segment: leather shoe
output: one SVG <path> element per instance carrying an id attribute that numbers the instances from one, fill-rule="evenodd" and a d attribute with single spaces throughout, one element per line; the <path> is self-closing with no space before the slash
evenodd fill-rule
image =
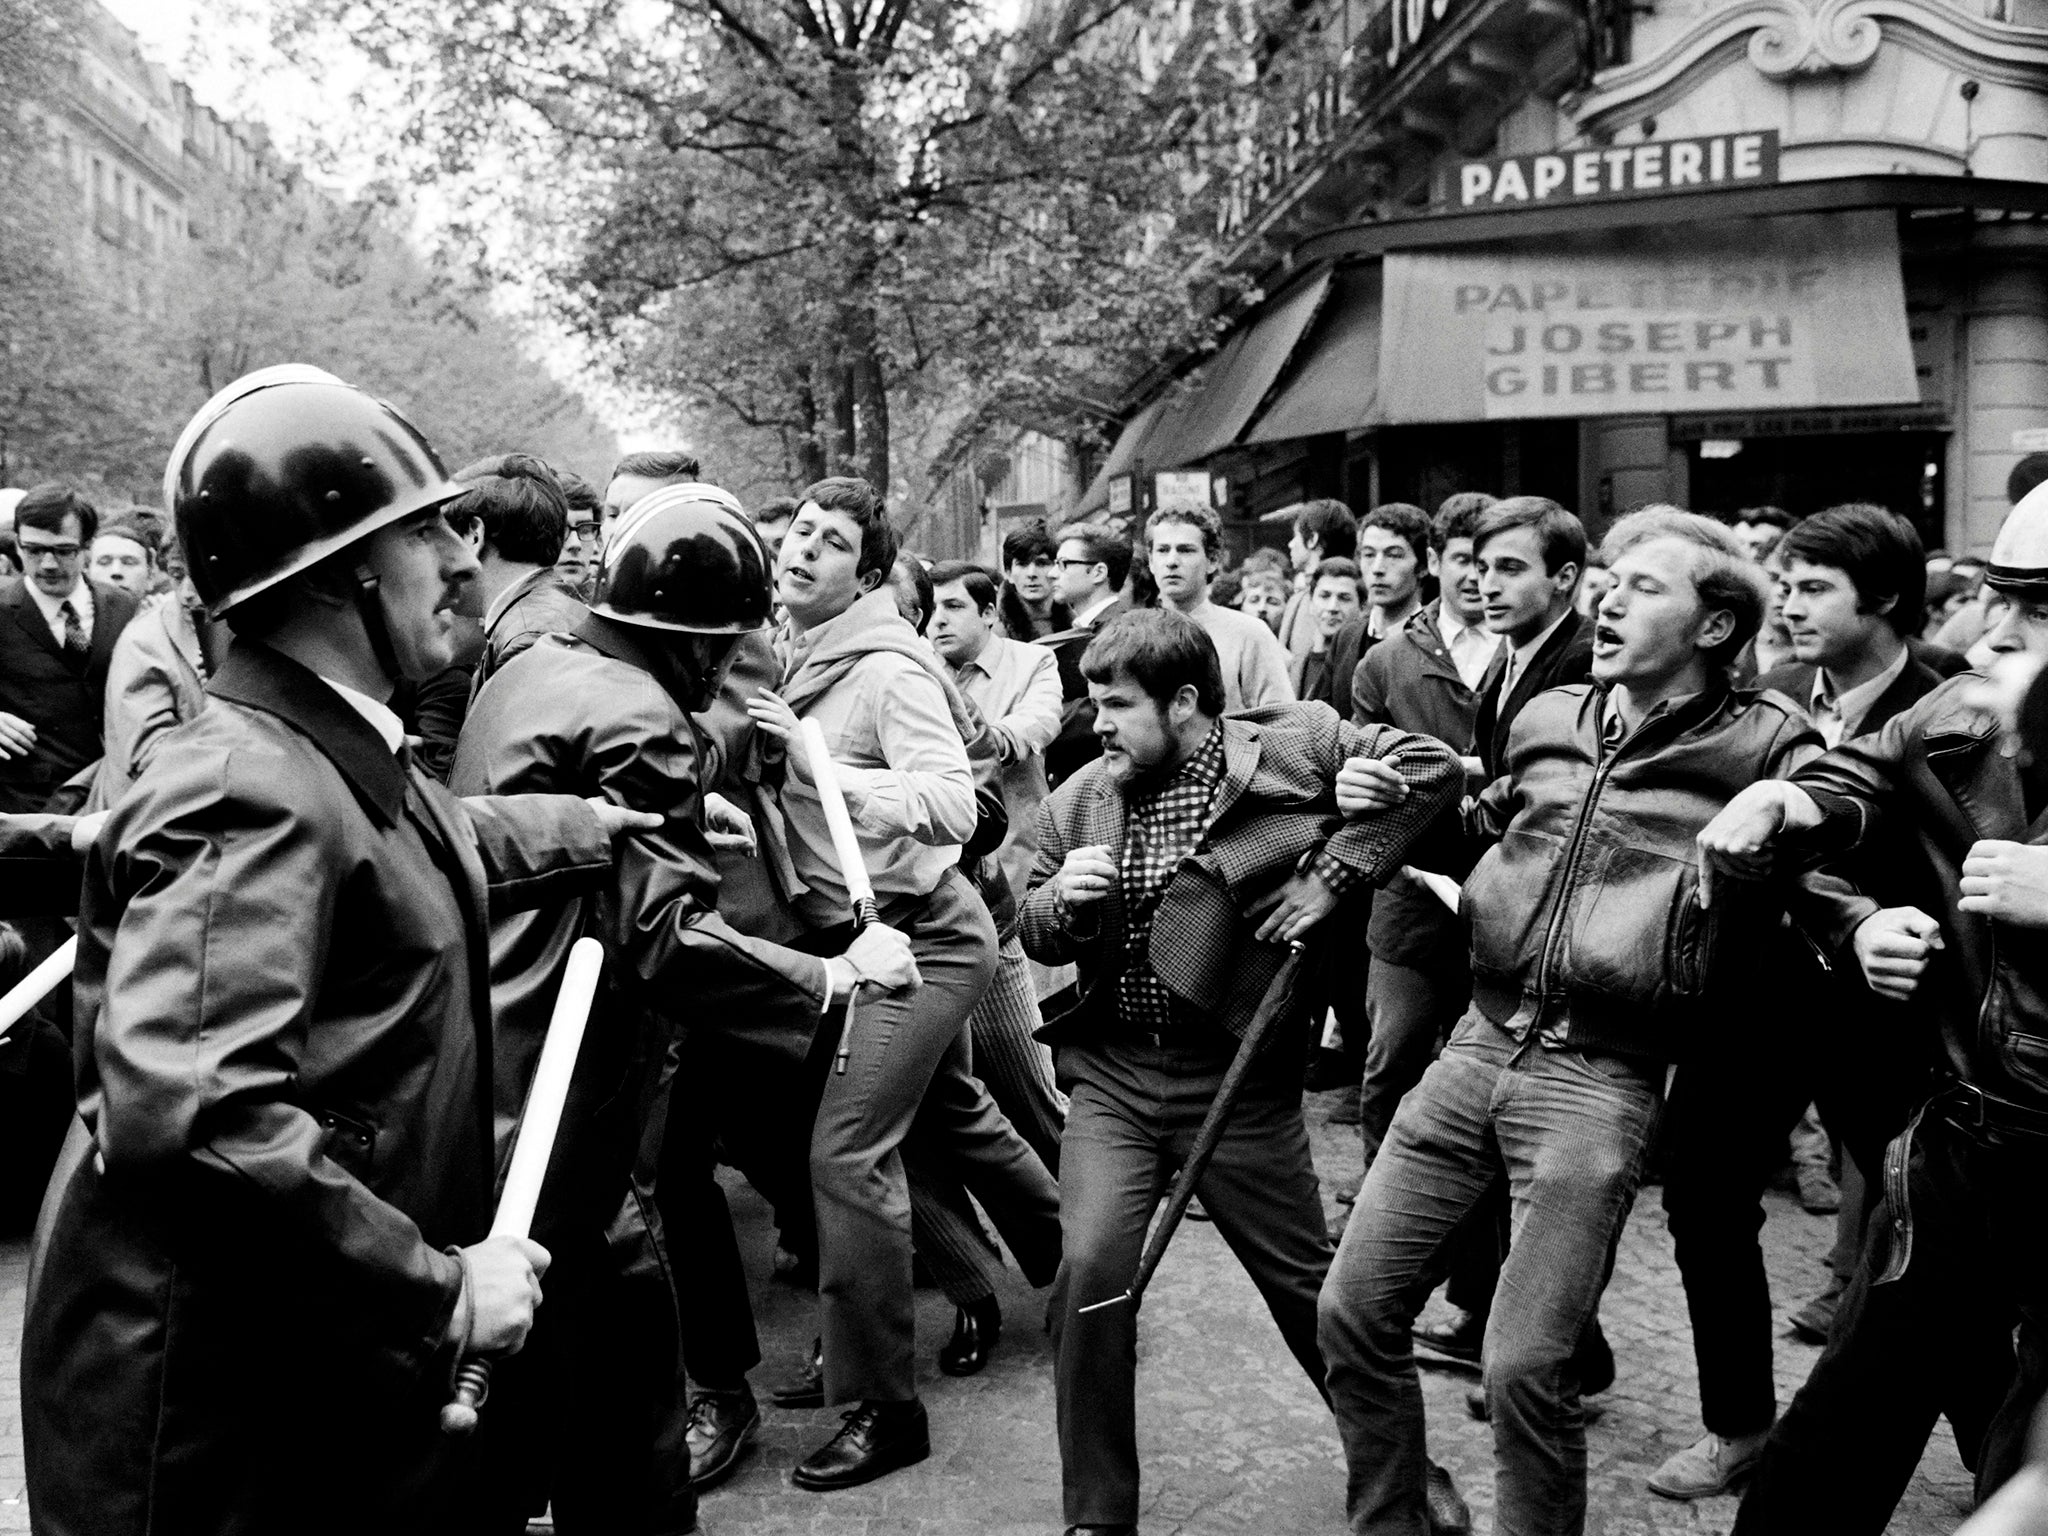
<path id="1" fill-rule="evenodd" d="M 792 1470 L 792 1481 L 798 1487 L 814 1491 L 831 1491 L 855 1487 L 926 1459 L 930 1453 L 927 1415 L 921 1401 L 906 1402 L 864 1402 L 843 1415 L 841 1430 Z"/>
<path id="2" fill-rule="evenodd" d="M 687 1406 L 686 1441 L 690 1455 L 690 1479 L 693 1487 L 701 1491 L 713 1487 L 730 1475 L 759 1428 L 761 1412 L 750 1388 L 744 1383 L 735 1391 L 702 1391 L 692 1396 Z"/>
<path id="3" fill-rule="evenodd" d="M 1413 1344 L 1423 1354 L 1456 1364 L 1476 1367 L 1480 1364 L 1486 1319 L 1464 1309 L 1452 1308 L 1447 1321 L 1431 1324 L 1417 1323 L 1412 1330 Z"/>
<path id="4" fill-rule="evenodd" d="M 824 1381 L 822 1367 L 822 1340 L 816 1338 L 809 1360 L 797 1373 L 770 1389 L 770 1401 L 780 1409 L 816 1409 L 824 1406 Z"/>
<path id="5" fill-rule="evenodd" d="M 1574 1354 L 1572 1363 L 1579 1376 L 1581 1397 L 1590 1397 L 1603 1393 L 1613 1386 L 1616 1378 L 1616 1361 L 1611 1347 L 1596 1318 L 1581 1338 Z"/>
<path id="6" fill-rule="evenodd" d="M 1425 1500 L 1430 1536 L 1468 1536 L 1472 1529 L 1470 1508 L 1460 1494 L 1448 1470 L 1431 1461 L 1426 1475 Z"/>
<path id="7" fill-rule="evenodd" d="M 955 1330 L 951 1340 L 939 1349 L 938 1368 L 947 1376 L 964 1377 L 979 1373 L 988 1362 L 1001 1337 L 1002 1315 L 997 1299 L 991 1296 L 957 1310 Z"/>
<path id="8" fill-rule="evenodd" d="M 1134 1523 L 1099 1524 L 1074 1525 L 1067 1527 L 1064 1536 L 1137 1536 L 1138 1526 Z"/>

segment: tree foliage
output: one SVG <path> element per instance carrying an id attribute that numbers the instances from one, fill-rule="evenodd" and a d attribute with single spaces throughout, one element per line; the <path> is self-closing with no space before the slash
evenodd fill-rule
<path id="1" fill-rule="evenodd" d="M 1201 40 L 1221 0 L 1056 0 L 1010 19 L 991 0 L 291 0 L 282 32 L 288 46 L 319 50 L 346 38 L 411 102 L 399 158 L 409 174 L 435 175 L 456 211 L 455 244 L 481 267 L 537 285 L 567 325 L 598 346 L 628 384 L 689 404 L 723 434 L 712 456 L 785 481 L 849 469 L 891 486 L 891 442 L 905 439 L 901 411 L 954 419 L 956 440 L 993 415 L 1072 433 L 1100 418 L 1098 381 L 1207 333 L 1213 256 L 1199 227 L 1180 219 L 1203 92 L 1219 88 L 1197 46 L 1173 70 L 1140 72 L 1131 43 L 1141 27 Z"/>
<path id="2" fill-rule="evenodd" d="M 0 484 L 64 477 L 128 500 L 154 500 L 170 447 L 190 414 L 218 387 L 257 367 L 287 361 L 312 362 L 400 404 L 453 465 L 516 446 L 601 477 L 617 454 L 616 434 L 537 361 L 522 329 L 494 309 L 480 280 L 458 283 L 412 249 L 394 198 L 331 198 L 292 173 L 235 185 L 194 176 L 196 239 L 175 236 L 160 252 L 102 246 L 93 230 L 93 210 L 49 151 L 80 32 L 70 0 L 0 0 L 0 93 L 17 108 L 0 111 L 0 450 Z"/>

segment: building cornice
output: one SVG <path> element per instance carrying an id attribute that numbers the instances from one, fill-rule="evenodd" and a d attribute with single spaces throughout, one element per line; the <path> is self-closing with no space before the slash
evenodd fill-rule
<path id="1" fill-rule="evenodd" d="M 1967 71 L 1982 81 L 2039 90 L 2048 88 L 2048 30 L 1997 22 L 1941 0 L 1784 0 L 1741 0 L 1713 12 L 1652 57 L 1598 72 L 1587 89 L 1565 103 L 1579 125 L 1591 129 L 1654 113 L 1688 93 L 1701 77 L 1725 67 L 1741 55 L 1764 77 L 1779 81 L 1864 70 L 1886 40 Z"/>

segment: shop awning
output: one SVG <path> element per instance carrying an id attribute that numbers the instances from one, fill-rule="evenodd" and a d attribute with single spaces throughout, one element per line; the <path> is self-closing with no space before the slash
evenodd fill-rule
<path id="1" fill-rule="evenodd" d="M 1297 349 L 1295 360 L 1265 411 L 1257 418 L 1242 442 L 1254 445 L 1337 432 L 1352 432 L 1375 423 L 1380 363 L 1381 277 L 1377 265 L 1346 269 L 1336 273 L 1315 325 Z"/>
<path id="2" fill-rule="evenodd" d="M 1886 405 L 1919 401 L 1907 322 L 1895 214 L 1877 210 L 1604 231 L 1453 250 L 1389 252 L 1385 258 L 1378 417 L 1387 424 Z"/>
<path id="3" fill-rule="evenodd" d="M 1205 371 L 1199 384 L 1176 409 L 1171 410 L 1144 449 L 1147 470 L 1170 470 L 1195 463 L 1233 444 L 1264 401 L 1323 304 L 1331 281 L 1327 269 L 1291 290 L 1264 311 L 1253 323 L 1235 332 Z"/>

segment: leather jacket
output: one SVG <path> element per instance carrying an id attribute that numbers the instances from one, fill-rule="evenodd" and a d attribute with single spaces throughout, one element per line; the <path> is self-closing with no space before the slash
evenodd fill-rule
<path id="1" fill-rule="evenodd" d="M 2029 817 L 2017 763 L 2002 751 L 1996 721 L 1963 700 L 1967 677 L 1946 682 L 1874 734 L 1847 742 L 1792 775 L 1824 812 L 1822 827 L 1793 840 L 1793 846 L 1818 855 L 1858 847 L 1881 835 L 1914 850 L 1913 888 L 1923 893 L 1947 940 L 1922 978 L 1920 993 L 1938 1021 L 1943 1058 L 1953 1080 L 1989 1098 L 1967 1117 L 1995 1131 L 2001 1102 L 2015 1106 L 2015 1123 L 2048 1111 L 2048 945 L 2043 935 L 1959 910 L 1961 866 L 1974 842 L 1987 838 L 2040 844 L 2048 835 L 2048 811 Z M 1850 943 L 1856 928 L 1879 904 L 1863 896 L 1845 904 L 1824 939 L 1854 966 Z"/>
<path id="2" fill-rule="evenodd" d="M 1503 774 L 1468 812 L 1468 832 L 1489 846 L 1466 881 L 1460 909 L 1471 923 L 1475 1006 L 1519 1038 L 1535 1028 L 1546 1046 L 1666 1060 L 1678 1059 L 1703 1021 L 1723 956 L 1759 952 L 1780 917 L 1776 905 L 1736 897 L 1703 911 L 1698 900 L 1696 835 L 1739 789 L 1758 778 L 1779 777 L 1819 749 L 1819 738 L 1802 713 L 1779 695 L 1738 692 L 1717 681 L 1704 691 L 1658 706 L 1618 742 L 1607 739 L 1607 691 L 1593 683 L 1549 690 L 1528 703 L 1513 729 Z"/>

